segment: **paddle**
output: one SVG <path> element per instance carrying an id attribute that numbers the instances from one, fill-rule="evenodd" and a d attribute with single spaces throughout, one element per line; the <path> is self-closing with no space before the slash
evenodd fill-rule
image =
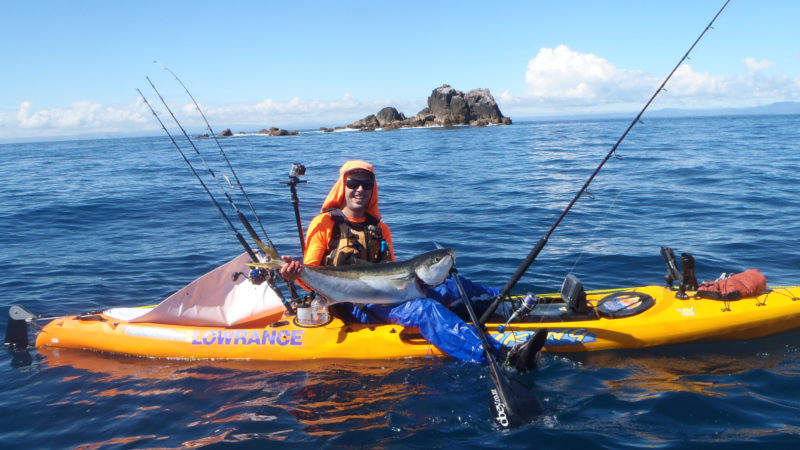
<path id="1" fill-rule="evenodd" d="M 532 418 L 538 416 L 543 412 L 543 408 L 536 394 L 523 384 L 515 379 L 510 379 L 503 374 L 493 354 L 485 332 L 478 323 L 478 319 L 471 302 L 457 274 L 457 270 L 453 266 L 450 273 L 455 282 L 462 300 L 480 339 L 489 365 L 490 375 L 494 385 L 489 394 L 490 408 L 495 421 L 502 429 L 506 429 L 530 422 Z"/>

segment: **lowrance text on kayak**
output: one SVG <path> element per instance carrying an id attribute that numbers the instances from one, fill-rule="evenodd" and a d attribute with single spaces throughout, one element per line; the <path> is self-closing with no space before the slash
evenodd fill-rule
<path id="1" fill-rule="evenodd" d="M 302 339 L 304 330 L 230 330 L 221 329 L 217 330 L 208 330 L 203 332 L 199 330 L 194 330 L 192 340 L 192 345 L 256 345 L 303 346 Z"/>

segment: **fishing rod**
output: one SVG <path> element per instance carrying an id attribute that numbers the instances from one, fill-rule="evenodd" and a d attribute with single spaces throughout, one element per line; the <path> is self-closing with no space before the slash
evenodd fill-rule
<path id="1" fill-rule="evenodd" d="M 145 77 L 162 102 L 164 106 L 170 114 L 177 125 L 208 171 L 211 176 L 216 182 L 223 194 L 227 199 L 229 203 L 236 213 L 240 221 L 258 246 L 263 249 L 266 247 L 231 197 L 212 169 L 208 164 L 172 111 L 160 93 L 150 79 Z M 187 164 L 190 162 L 186 160 Z M 258 262 L 257 260 L 252 262 Z"/>
<path id="2" fill-rule="evenodd" d="M 209 122 L 198 103 L 185 85 L 175 73 L 167 67 L 158 61 L 153 61 L 162 67 L 173 76 L 184 89 L 187 94 L 191 99 L 204 121 L 211 137 L 213 138 L 231 173 L 235 180 L 236 184 L 246 200 L 254 217 L 258 223 L 265 238 L 271 247 L 275 248 L 269 237 L 249 197 L 245 191 L 232 165 L 229 160 Z"/>
<path id="3" fill-rule="evenodd" d="M 177 125 L 201 160 L 236 213 L 240 221 L 258 247 L 267 254 L 268 249 L 276 250 L 273 244 L 267 236 L 268 246 L 262 241 L 247 219 L 235 203 L 195 145 L 151 80 L 147 76 L 146 78 Z M 233 231 L 253 262 L 261 262 L 224 212 L 214 196 L 210 191 L 158 116 L 139 90 L 137 89 L 145 102 L 159 122 L 164 130 L 191 170 Z M 257 284 L 266 278 L 281 299 L 285 298 L 274 281 L 275 275 L 273 271 L 265 272 L 259 272 L 251 275 Z M 289 290 L 293 301 L 299 298 L 295 287 L 292 283 L 284 281 Z M 287 310 L 293 309 L 287 305 Z"/>
<path id="4" fill-rule="evenodd" d="M 614 153 L 636 123 L 640 122 L 641 117 L 680 66 L 688 57 L 690 53 L 710 28 L 731 0 L 727 0 L 706 27 L 654 93 L 601 162 L 545 235 L 540 239 L 520 265 L 497 297 L 481 317 L 478 325 L 483 326 L 499 305 L 510 293 L 513 288 L 533 262 L 546 244 L 549 238 L 577 201 L 586 191 L 591 182 Z"/>
<path id="5" fill-rule="evenodd" d="M 231 229 L 235 234 L 237 239 L 241 244 L 253 262 L 260 262 L 250 246 L 236 228 L 215 197 L 208 188 L 184 153 L 151 105 L 137 87 L 137 91 L 144 102 L 158 121 L 162 128 L 169 138 L 174 146 L 187 164 L 192 172 L 198 180 L 205 191 L 211 199 L 213 203 L 225 220 Z"/>

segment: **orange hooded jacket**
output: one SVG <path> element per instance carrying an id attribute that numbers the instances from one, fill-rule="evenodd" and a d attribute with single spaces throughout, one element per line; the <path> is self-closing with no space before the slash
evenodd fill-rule
<path id="1" fill-rule="evenodd" d="M 321 265 L 327 251 L 335 223 L 329 214 L 324 211 L 329 208 L 342 208 L 346 205 L 345 198 L 345 187 L 346 175 L 351 171 L 358 169 L 366 170 L 372 173 L 374 178 L 374 169 L 372 165 L 363 161 L 353 160 L 345 163 L 340 169 L 340 175 L 338 180 L 331 189 L 321 208 L 321 214 L 315 217 L 310 224 L 306 236 L 306 247 L 303 264 L 316 265 Z M 375 181 L 370 201 L 367 207 L 367 213 L 379 220 L 381 218 L 378 206 L 378 190 L 377 181 Z M 389 248 L 393 262 L 395 259 L 393 249 L 391 233 L 388 226 L 381 221 L 379 225 L 383 236 Z M 363 222 L 367 218 L 359 219 L 347 218 L 353 222 Z"/>

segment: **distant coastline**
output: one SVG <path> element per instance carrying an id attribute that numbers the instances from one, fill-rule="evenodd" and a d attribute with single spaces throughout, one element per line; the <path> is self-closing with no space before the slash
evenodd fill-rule
<path id="1" fill-rule="evenodd" d="M 684 109 L 668 108 L 648 111 L 644 118 L 682 118 L 724 116 L 775 115 L 800 115 L 800 102 L 778 102 L 770 104 L 752 107 L 738 108 Z M 158 136 L 160 132 L 156 129 L 136 132 L 114 132 L 84 133 L 73 135 L 39 137 L 0 138 L 0 144 L 29 143 L 55 141 L 149 137 Z M 607 113 L 550 115 L 544 114 L 532 116 L 521 115 L 514 119 L 516 123 L 551 121 L 613 120 L 626 119 L 631 121 L 638 111 Z M 294 125 L 299 133 L 320 132 L 320 126 L 308 123 Z M 230 128 L 240 130 L 253 129 L 253 125 L 240 125 L 232 124 Z M 190 134 L 195 135 L 202 133 L 199 128 L 192 130 L 187 130 Z"/>
<path id="2" fill-rule="evenodd" d="M 653 118 L 681 118 L 727 116 L 770 115 L 800 115 L 800 102 L 776 102 L 770 104 L 752 107 L 729 108 L 689 109 L 669 108 L 649 111 L 642 117 Z M 517 118 L 515 122 L 562 121 L 607 120 L 633 119 L 638 111 L 628 111 L 626 112 L 581 114 L 524 116 Z M 302 128 L 287 133 L 284 129 L 282 134 L 269 134 L 272 135 L 295 135 L 299 133 L 343 131 L 362 131 L 385 130 L 381 127 L 370 127 L 352 126 L 364 121 L 364 119 L 349 125 L 332 128 L 321 127 L 317 128 L 311 127 Z M 416 124 L 401 128 L 425 128 L 432 127 L 453 126 L 452 123 L 443 124 L 430 122 L 426 124 Z M 235 132 L 228 136 L 242 136 L 267 133 L 261 132 Z M 384 129 L 389 130 L 400 128 L 396 126 L 391 126 Z M 468 126 L 469 124 L 462 123 L 458 126 Z M 506 124 L 511 125 L 510 118 Z M 238 128 L 243 129 L 248 127 L 244 126 Z M 488 125 L 484 122 L 481 126 Z"/>

